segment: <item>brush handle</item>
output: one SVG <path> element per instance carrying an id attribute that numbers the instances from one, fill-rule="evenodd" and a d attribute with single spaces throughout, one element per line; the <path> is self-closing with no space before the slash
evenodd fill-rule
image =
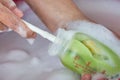
<path id="1" fill-rule="evenodd" d="M 54 43 L 56 38 L 57 37 L 49 33 L 48 32 L 41 29 L 31 24 L 24 20 L 23 21 L 28 27 L 30 29 L 43 37 Z"/>

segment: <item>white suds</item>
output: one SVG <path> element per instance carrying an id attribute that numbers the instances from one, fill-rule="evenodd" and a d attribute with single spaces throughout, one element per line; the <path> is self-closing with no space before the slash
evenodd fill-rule
<path id="1" fill-rule="evenodd" d="M 22 37 L 27 37 L 27 33 L 23 28 L 19 26 L 18 29 L 18 33 L 21 34 Z"/>
<path id="2" fill-rule="evenodd" d="M 12 29 L 8 28 L 10 29 L 4 30 L 0 30 L 0 33 L 12 31 Z"/>
<path id="3" fill-rule="evenodd" d="M 34 43 L 35 39 L 34 38 L 25 39 L 28 41 L 28 43 L 32 45 Z"/>
<path id="4" fill-rule="evenodd" d="M 101 79 L 106 78 L 106 76 L 100 73 L 96 73 L 96 74 L 92 76 L 92 80 L 97 80 Z"/>
<path id="5" fill-rule="evenodd" d="M 34 67 L 35 64 L 35 66 L 40 64 L 41 63 L 39 59 L 35 57 L 33 58 L 32 58 L 31 63 Z"/>
<path id="6" fill-rule="evenodd" d="M 80 79 L 78 75 L 75 73 L 69 70 L 65 69 L 59 69 L 61 70 L 57 70 L 53 72 L 48 76 L 47 80 L 79 80 Z"/>
<path id="7" fill-rule="evenodd" d="M 22 50 L 19 50 L 15 49 L 17 50 L 12 50 L 8 52 L 10 54 L 7 54 L 5 58 L 8 60 L 6 61 L 24 61 L 24 60 L 29 58 L 28 52 L 27 54 L 26 52 Z"/>
<path id="8" fill-rule="evenodd" d="M 0 34 L 1 33 L 4 31 L 0 30 Z"/>

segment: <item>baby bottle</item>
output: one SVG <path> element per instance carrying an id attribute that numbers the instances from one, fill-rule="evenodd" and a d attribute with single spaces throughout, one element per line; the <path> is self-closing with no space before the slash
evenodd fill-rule
<path id="1" fill-rule="evenodd" d="M 118 55 L 108 47 L 102 43 L 88 35 L 77 31 L 71 31 L 73 30 L 66 31 L 62 29 L 61 28 L 58 32 L 57 38 L 55 42 L 50 46 L 49 53 L 51 55 L 57 55 L 64 66 L 72 70 L 73 71 L 77 72 L 79 74 L 87 74 L 85 73 L 93 74 L 100 73 L 104 74 L 109 77 L 109 76 L 118 74 L 119 72 L 120 74 L 120 59 Z"/>

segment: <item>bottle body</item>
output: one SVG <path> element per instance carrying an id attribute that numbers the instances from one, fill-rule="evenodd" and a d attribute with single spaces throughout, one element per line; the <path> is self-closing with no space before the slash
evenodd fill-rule
<path id="1" fill-rule="evenodd" d="M 113 51 L 103 44 L 96 40 L 91 38 L 88 36 L 84 34 L 80 33 L 75 33 L 73 37 L 69 43 L 67 45 L 67 49 L 63 52 L 65 53 L 61 53 L 60 58 L 62 63 L 67 67 L 81 74 L 87 73 L 94 74 L 98 72 L 102 73 L 107 75 L 107 76 L 119 73 L 120 71 L 120 62 L 119 64 L 120 59 Z"/>
<path id="2" fill-rule="evenodd" d="M 67 40 L 69 41 L 63 40 L 64 41 L 60 44 L 65 46 L 60 47 L 62 48 L 60 50 L 59 48 L 58 54 L 61 61 L 64 66 L 80 74 L 88 74 L 86 73 L 93 74 L 100 73 L 104 74 L 109 77 L 110 76 L 115 75 L 120 73 L 120 57 L 113 51 L 108 47 L 100 42 L 89 36 L 85 34 L 78 32 L 76 32 L 71 36 L 72 37 Z M 69 32 L 68 35 L 70 35 Z M 67 38 L 67 37 L 68 36 L 64 37 Z M 63 34 L 62 36 L 64 36 Z"/>

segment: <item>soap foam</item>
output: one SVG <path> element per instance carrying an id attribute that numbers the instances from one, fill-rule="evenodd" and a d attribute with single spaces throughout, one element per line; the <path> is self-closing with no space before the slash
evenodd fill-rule
<path id="1" fill-rule="evenodd" d="M 80 79 L 79 75 L 78 75 L 75 73 L 69 70 L 65 69 L 59 69 L 55 71 L 54 71 L 48 76 L 47 80 L 79 80 Z"/>
<path id="2" fill-rule="evenodd" d="M 18 29 L 18 33 L 22 35 L 20 36 L 27 37 L 27 32 L 23 29 L 24 28 L 20 26 L 16 29 Z"/>
<path id="3" fill-rule="evenodd" d="M 1 63 L 8 62 L 21 62 L 25 60 L 30 58 L 30 54 L 29 56 L 28 53 L 26 51 L 17 49 L 13 49 L 15 50 L 11 50 L 7 52 L 9 53 L 1 55 L 0 58 L 0 63 L 3 62 Z"/>
<path id="4" fill-rule="evenodd" d="M 19 50 L 15 49 L 17 50 L 12 50 L 7 53 L 9 53 L 6 57 L 8 58 L 6 59 L 12 60 L 21 61 L 26 59 L 30 57 L 29 56 L 28 53 L 23 50 Z"/>
<path id="5" fill-rule="evenodd" d="M 45 59 L 45 61 L 40 58 L 38 58 L 34 56 L 28 55 L 31 54 L 27 51 L 20 49 L 15 49 L 8 51 L 8 53 L 6 53 L 0 56 L 0 80 L 46 80 L 46 78 L 50 79 L 48 78 L 50 77 L 54 78 L 56 75 L 54 77 L 53 72 L 53 71 L 58 69 L 59 68 L 55 66 L 57 65 L 53 65 L 53 63 L 57 63 L 57 61 L 56 61 L 52 63 L 51 64 L 48 58 L 47 62 Z M 56 73 L 57 75 L 58 73 L 60 77 L 61 76 L 62 76 L 64 75 L 61 73 L 59 74 L 59 69 Z M 72 74 L 71 70 L 69 74 L 65 73 L 64 74 L 65 74 L 69 77 L 71 77 L 71 72 Z M 46 57 L 44 56 L 40 56 L 43 57 L 46 59 Z M 51 73 L 53 75 L 50 75 Z M 50 76 L 48 77 L 49 74 Z M 56 67 L 53 67 L 54 66 Z M 74 78 L 74 75 L 73 76 Z"/>
<path id="6" fill-rule="evenodd" d="M 34 42 L 36 40 L 33 38 L 28 38 L 30 39 L 26 39 L 31 46 Z"/>

